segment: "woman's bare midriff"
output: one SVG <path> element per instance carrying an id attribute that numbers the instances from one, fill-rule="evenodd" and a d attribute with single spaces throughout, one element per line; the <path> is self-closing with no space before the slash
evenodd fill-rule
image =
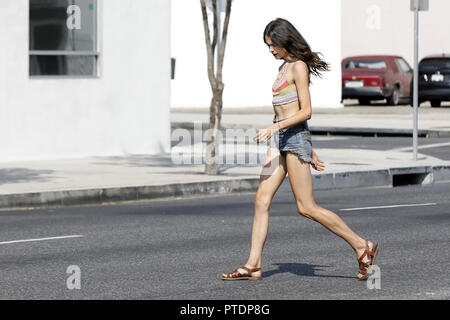
<path id="1" fill-rule="evenodd" d="M 288 103 L 286 104 L 273 106 L 275 114 L 276 114 L 276 120 L 283 120 L 293 116 L 300 110 L 300 106 L 298 101 L 293 101 L 295 102 Z"/>

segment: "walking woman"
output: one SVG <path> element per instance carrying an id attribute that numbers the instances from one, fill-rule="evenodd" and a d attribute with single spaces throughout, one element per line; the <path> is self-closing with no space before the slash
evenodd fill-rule
<path id="1" fill-rule="evenodd" d="M 260 143 L 269 141 L 270 145 L 268 149 L 260 178 L 260 184 L 255 197 L 254 203 L 255 207 L 252 231 L 250 256 L 244 265 L 229 273 L 220 275 L 222 280 L 262 280 L 261 259 L 262 253 L 268 231 L 269 221 L 269 209 L 274 195 L 287 174 L 296 202 L 299 214 L 315 221 L 346 241 L 354 249 L 359 267 L 358 279 L 363 280 L 369 276 L 369 268 L 374 262 L 379 250 L 379 245 L 362 238 L 356 234 L 334 213 L 317 205 L 314 200 L 312 178 L 310 164 L 316 171 L 323 171 L 324 165 L 312 148 L 311 137 L 308 127 L 307 120 L 311 118 L 312 113 L 309 88 L 310 80 L 310 75 L 321 76 L 321 71 L 329 71 L 329 65 L 320 59 L 317 53 L 312 52 L 308 44 L 292 24 L 286 20 L 278 18 L 267 25 L 264 31 L 264 41 L 275 58 L 284 62 L 280 68 L 278 76 L 273 86 L 273 106 L 275 114 L 273 125 L 259 131 L 254 140 Z"/>

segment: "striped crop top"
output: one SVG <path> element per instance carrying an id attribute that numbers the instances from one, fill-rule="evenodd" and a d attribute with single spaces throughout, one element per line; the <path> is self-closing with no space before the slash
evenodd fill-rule
<path id="1" fill-rule="evenodd" d="M 283 67 L 278 76 L 272 88 L 273 98 L 273 106 L 281 105 L 297 101 L 298 100 L 298 96 L 295 84 L 289 84 L 286 78 L 287 66 L 287 62 Z"/>

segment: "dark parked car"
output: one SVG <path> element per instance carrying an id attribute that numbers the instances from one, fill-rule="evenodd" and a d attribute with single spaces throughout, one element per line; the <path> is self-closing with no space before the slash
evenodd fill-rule
<path id="1" fill-rule="evenodd" d="M 428 56 L 422 59 L 419 64 L 419 104 L 425 101 L 430 101 L 432 107 L 439 107 L 442 101 L 450 101 L 450 54 L 442 54 L 440 55 L 436 55 Z M 411 95 L 410 104 L 413 105 L 413 95 L 412 97 L 413 89 L 413 83 L 411 83 Z"/>
<path id="2" fill-rule="evenodd" d="M 410 98 L 410 92 L 412 76 L 412 70 L 408 63 L 400 56 L 378 55 L 370 56 L 358 56 L 348 57 L 342 60 L 342 99 L 358 99 L 360 104 L 369 104 L 371 100 L 387 99 L 387 103 L 391 105 L 398 105 L 401 98 Z"/>

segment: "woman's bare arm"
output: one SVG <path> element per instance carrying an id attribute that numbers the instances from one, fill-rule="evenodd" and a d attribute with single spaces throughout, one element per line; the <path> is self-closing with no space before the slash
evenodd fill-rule
<path id="1" fill-rule="evenodd" d="M 312 114 L 311 102 L 309 88 L 309 70 L 307 65 L 302 61 L 298 61 L 294 63 L 292 70 L 294 81 L 296 88 L 301 109 L 292 116 L 276 123 L 260 131 L 253 139 L 258 142 L 264 142 L 271 138 L 274 132 L 293 126 L 299 123 L 310 119 Z"/>
<path id="2" fill-rule="evenodd" d="M 277 123 L 275 129 L 282 129 L 290 127 L 295 125 L 306 120 L 310 119 L 312 115 L 312 111 L 310 94 L 309 87 L 309 70 L 307 65 L 302 61 L 298 61 L 293 64 L 292 70 L 293 78 L 296 86 L 299 102 L 301 109 L 292 116 Z"/>

